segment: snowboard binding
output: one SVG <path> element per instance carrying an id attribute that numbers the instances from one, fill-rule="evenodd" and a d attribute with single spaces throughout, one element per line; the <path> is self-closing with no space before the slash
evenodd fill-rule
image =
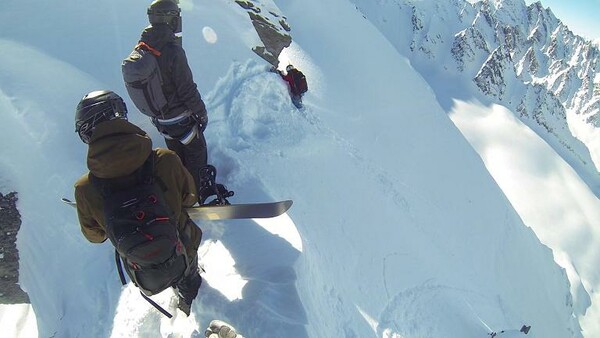
<path id="1" fill-rule="evenodd" d="M 208 165 L 200 169 L 200 187 L 198 190 L 199 205 L 229 205 L 230 203 L 227 198 L 234 196 L 234 192 L 227 189 L 225 185 L 216 183 L 216 178 L 217 172 L 215 167 L 211 165 Z M 206 201 L 212 196 L 216 196 L 213 200 L 207 203 Z"/>

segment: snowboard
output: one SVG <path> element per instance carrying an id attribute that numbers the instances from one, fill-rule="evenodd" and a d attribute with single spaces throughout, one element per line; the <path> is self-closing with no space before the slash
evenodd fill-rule
<path id="1" fill-rule="evenodd" d="M 283 214 L 292 206 L 293 200 L 285 200 L 283 201 L 261 203 L 232 204 L 226 205 L 205 205 L 188 208 L 186 209 L 191 219 L 208 220 L 248 219 L 257 218 L 272 218 Z M 66 198 L 62 198 L 63 202 L 73 207 L 76 207 L 76 203 Z"/>

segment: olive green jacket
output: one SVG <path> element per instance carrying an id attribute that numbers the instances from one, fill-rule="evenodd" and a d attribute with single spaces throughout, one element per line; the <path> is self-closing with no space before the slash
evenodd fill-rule
<path id="1" fill-rule="evenodd" d="M 87 165 L 91 173 L 100 178 L 114 178 L 130 174 L 142 166 L 152 151 L 152 141 L 143 130 L 123 119 L 116 119 L 111 121 L 103 122 L 97 126 L 90 141 L 87 159 Z M 164 193 L 165 201 L 174 213 L 178 223 L 180 234 L 185 234 L 190 240 L 183 240 L 189 256 L 194 257 L 201 238 L 201 231 L 189 218 L 184 208 L 194 205 L 197 201 L 195 184 L 192 177 L 175 153 L 167 149 L 157 148 L 154 169 L 154 173 L 157 178 L 161 179 L 167 189 Z M 105 223 L 103 211 L 103 199 L 98 190 L 90 181 L 86 173 L 75 184 L 75 198 L 77 205 L 77 211 L 82 233 L 91 243 L 100 243 L 106 241 Z"/>

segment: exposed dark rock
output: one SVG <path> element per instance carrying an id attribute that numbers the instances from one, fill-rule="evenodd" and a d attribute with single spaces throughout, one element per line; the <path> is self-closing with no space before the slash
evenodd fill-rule
<path id="1" fill-rule="evenodd" d="M 490 53 L 488 45 L 480 31 L 474 27 L 470 27 L 456 34 L 451 51 L 457 64 L 458 69 L 461 71 L 465 71 L 465 64 L 473 63 L 481 55 L 489 55 Z"/>
<path id="2" fill-rule="evenodd" d="M 475 78 L 474 81 L 483 93 L 489 96 L 495 97 L 501 100 L 503 99 L 507 86 L 505 79 L 506 73 L 510 69 L 512 72 L 512 64 L 509 60 L 510 56 L 506 50 L 502 46 L 495 49 L 484 64 Z"/>
<path id="3" fill-rule="evenodd" d="M 0 194 L 0 304 L 8 304 L 29 303 L 29 296 L 18 286 L 19 272 L 19 257 L 16 243 L 16 239 L 21 223 L 20 215 L 16 207 L 17 194 L 13 192 L 6 195 Z"/>
<path id="4" fill-rule="evenodd" d="M 282 50 L 290 45 L 292 41 L 290 34 L 291 28 L 287 22 L 286 17 L 271 10 L 264 14 L 261 8 L 249 0 L 235 0 L 235 2 L 247 11 L 254 27 L 263 45 L 264 46 L 255 46 L 252 50 L 268 62 L 276 66 L 278 63 L 278 58 Z"/>

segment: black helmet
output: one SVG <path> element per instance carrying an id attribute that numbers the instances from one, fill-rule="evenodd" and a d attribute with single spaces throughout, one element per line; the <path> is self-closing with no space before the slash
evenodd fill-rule
<path id="1" fill-rule="evenodd" d="M 150 24 L 154 25 L 157 24 L 166 24 L 172 29 L 174 33 L 182 33 L 182 23 L 180 14 L 181 12 L 176 0 L 156 0 L 152 2 L 147 11 L 148 16 Z"/>
<path id="2" fill-rule="evenodd" d="M 88 144 L 95 128 L 99 123 L 119 118 L 127 120 L 127 110 L 126 105 L 120 96 L 111 91 L 105 90 L 91 92 L 84 96 L 76 107 L 75 123 L 76 131 L 84 143 Z"/>

